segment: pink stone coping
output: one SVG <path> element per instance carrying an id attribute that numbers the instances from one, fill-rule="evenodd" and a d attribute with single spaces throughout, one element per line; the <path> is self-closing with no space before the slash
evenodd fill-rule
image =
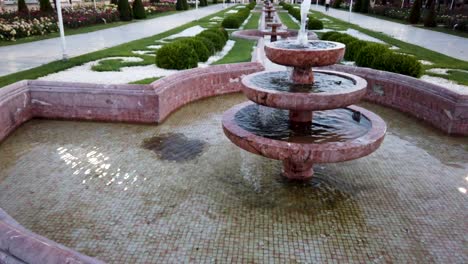
<path id="1" fill-rule="evenodd" d="M 252 102 L 247 102 L 234 106 L 223 114 L 222 122 L 224 132 L 229 139 L 236 145 L 245 150 L 255 154 L 278 160 L 290 160 L 296 163 L 332 163 L 356 159 L 368 155 L 377 149 L 381 144 L 384 138 L 386 131 L 386 124 L 379 116 L 363 108 L 355 106 L 349 106 L 350 109 L 361 112 L 372 123 L 372 127 L 365 135 L 349 141 L 343 142 L 330 142 L 321 144 L 309 143 L 295 143 L 271 139 L 259 136 L 245 130 L 238 126 L 235 120 L 235 114 L 243 108 L 255 104 Z"/>
<path id="2" fill-rule="evenodd" d="M 363 77 L 368 83 L 367 92 L 364 99 L 371 102 L 398 110 L 430 124 L 448 134 L 457 135 L 468 136 L 468 95 L 459 93 L 444 87 L 423 81 L 419 79 L 399 74 L 360 67 L 341 65 L 335 65 L 323 68 L 343 72 Z"/>
<path id="3" fill-rule="evenodd" d="M 287 49 L 276 46 L 281 42 L 266 43 L 264 47 L 267 58 L 273 62 L 280 65 L 302 68 L 307 68 L 332 65 L 342 60 L 345 50 L 345 45 L 339 42 L 325 41 L 319 41 L 321 42 L 334 43 L 336 47 L 324 49 Z"/>
<path id="4" fill-rule="evenodd" d="M 251 100 L 261 105 L 276 108 L 299 111 L 306 111 L 323 110 L 339 108 L 351 105 L 359 102 L 364 96 L 366 92 L 367 83 L 363 78 L 340 72 L 334 71 L 317 70 L 313 72 L 337 75 L 345 78 L 353 80 L 355 84 L 353 88 L 348 89 L 337 92 L 309 93 L 293 93 L 268 89 L 256 86 L 250 80 L 256 76 L 267 73 L 268 72 L 260 72 L 249 75 L 242 79 L 242 92 Z"/>
<path id="5" fill-rule="evenodd" d="M 269 35 L 271 34 L 271 30 L 270 30 L 269 30 L 247 29 L 249 30 L 238 30 L 233 32 L 231 36 L 249 40 L 257 40 L 264 37 L 265 35 Z M 293 30 L 287 29 L 285 30 L 281 30 L 277 31 L 282 33 L 279 35 L 283 38 L 291 38 L 296 37 L 298 33 L 297 30 Z M 317 35 L 313 32 L 309 30 L 308 35 L 309 40 L 316 40 L 318 39 Z"/>
<path id="6" fill-rule="evenodd" d="M 157 81 L 149 85 L 111 85 L 76 83 L 44 81 L 21 81 L 0 89 L 0 143 L 20 125 L 33 118 L 37 118 L 115 122 L 148 123 L 155 124 L 161 122 L 180 107 L 194 101 L 213 96 L 240 91 L 241 84 L 240 80 L 242 76 L 264 70 L 261 64 L 254 62 L 220 65 L 183 71 Z M 38 263 L 57 264 L 68 263 L 72 264 L 103 263 L 98 260 L 90 258 L 29 231 L 17 223 L 0 208 L 0 263 Z"/>

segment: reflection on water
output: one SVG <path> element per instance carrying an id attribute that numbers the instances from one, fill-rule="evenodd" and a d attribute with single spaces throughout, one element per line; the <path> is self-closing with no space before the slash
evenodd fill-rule
<path id="1" fill-rule="evenodd" d="M 371 123 L 366 117 L 362 117 L 359 121 L 353 119 L 354 110 L 345 108 L 322 111 L 313 111 L 313 123 L 299 127 L 291 125 L 289 118 L 289 110 L 274 109 L 254 104 L 246 107 L 237 112 L 235 116 L 236 123 L 242 128 L 256 135 L 268 138 L 290 142 L 311 143 L 343 142 L 355 139 L 366 134 L 371 127 Z M 268 111 L 262 110 L 266 108 Z"/>
<path id="2" fill-rule="evenodd" d="M 327 263 L 332 259 L 342 263 L 388 262 L 395 263 L 466 263 L 464 243 L 468 178 L 466 138 L 448 137 L 398 112 L 369 104 L 362 105 L 380 115 L 388 124 L 388 134 L 379 150 L 364 158 L 347 162 L 314 166 L 316 178 L 310 183 L 291 183 L 281 178 L 282 163 L 249 153 L 235 146 L 224 136 L 221 125 L 222 113 L 231 107 L 246 100 L 243 95 L 230 95 L 201 101 L 186 106 L 169 117 L 163 124 L 151 126 L 145 125 L 35 120 L 26 123 L 0 145 L 0 206 L 22 224 L 40 234 L 109 263 L 186 263 L 190 262 L 249 263 Z M 184 162 L 168 162 L 161 153 L 155 154 L 141 146 L 148 139 L 153 139 L 153 146 L 160 151 L 155 142 L 159 139 L 167 144 L 162 152 L 183 152 L 187 142 L 203 142 L 203 147 L 188 147 Z"/>
<path id="3" fill-rule="evenodd" d="M 273 44 L 275 47 L 287 49 L 308 50 L 319 50 L 330 49 L 336 47 L 336 44 L 334 43 L 323 41 L 309 41 L 306 46 L 300 43 L 299 43 L 295 40 L 287 40 L 283 41 L 279 41 Z"/>
<path id="4" fill-rule="evenodd" d="M 156 136 L 143 140 L 142 147 L 152 151 L 158 155 L 162 160 L 179 161 L 185 161 L 194 159 L 202 153 L 205 145 L 204 141 L 196 139 L 189 139 L 184 135 L 180 133 L 169 133 Z"/>
<path id="5" fill-rule="evenodd" d="M 343 92 L 354 87 L 355 83 L 352 79 L 347 78 L 336 75 L 317 72 L 314 72 L 314 82 L 311 84 L 301 84 L 295 83 L 291 80 L 289 71 L 280 71 L 278 72 L 266 72 L 256 75 L 250 79 L 251 83 L 260 88 L 284 92 L 299 93 L 334 93 Z"/>

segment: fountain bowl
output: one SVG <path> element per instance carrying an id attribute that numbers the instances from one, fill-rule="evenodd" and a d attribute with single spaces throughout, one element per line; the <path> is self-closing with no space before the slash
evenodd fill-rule
<path id="1" fill-rule="evenodd" d="M 299 111 L 305 111 L 324 110 L 345 107 L 360 101 L 366 93 L 367 83 L 363 78 L 345 73 L 325 70 L 318 70 L 313 72 L 340 77 L 350 80 L 355 84 L 351 88 L 339 89 L 327 92 L 291 92 L 274 90 L 262 87 L 252 82 L 255 77 L 264 74 L 272 73 L 273 74 L 283 72 L 260 72 L 248 75 L 242 78 L 242 92 L 252 101 L 258 104 L 275 108 Z"/>
<path id="2" fill-rule="evenodd" d="M 279 41 L 265 44 L 265 53 L 268 59 L 277 64 L 300 68 L 307 68 L 332 65 L 338 63 L 343 58 L 345 51 L 345 45 L 338 42 L 315 40 L 309 40 L 309 45 L 321 44 L 324 45 L 333 45 L 333 47 L 323 48 L 297 48 L 298 44 L 295 44 L 296 40 L 289 40 L 285 41 Z M 289 48 L 287 46 L 289 45 L 294 47 Z"/>
<path id="3" fill-rule="evenodd" d="M 366 156 L 375 151 L 381 144 L 384 138 L 386 131 L 386 124 L 379 116 L 363 108 L 355 106 L 349 106 L 348 109 L 359 112 L 370 121 L 371 126 L 365 135 L 346 141 L 319 143 L 297 143 L 268 138 L 256 135 L 240 127 L 235 118 L 236 114 L 241 110 L 255 104 L 252 102 L 246 102 L 235 106 L 230 109 L 223 114 L 222 123 L 224 132 L 231 142 L 243 149 L 252 153 L 269 158 L 283 161 L 284 165 L 284 169 L 283 173 L 287 178 L 299 180 L 303 180 L 312 177 L 313 173 L 312 167 L 314 163 L 331 163 L 351 160 Z M 296 172 L 290 168 L 299 168 Z"/>

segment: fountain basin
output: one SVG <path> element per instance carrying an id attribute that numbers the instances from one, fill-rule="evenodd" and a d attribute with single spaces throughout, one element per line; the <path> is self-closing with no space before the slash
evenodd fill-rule
<path id="1" fill-rule="evenodd" d="M 316 80 L 313 86 L 306 84 L 294 84 L 293 81 L 282 79 L 290 73 L 286 72 L 260 72 L 245 76 L 242 80 L 242 92 L 251 100 L 261 105 L 288 110 L 303 111 L 324 110 L 344 107 L 359 102 L 366 93 L 367 82 L 363 78 L 345 73 L 333 71 L 318 70 L 314 71 Z M 349 82 L 342 87 L 334 82 Z M 276 80 L 273 76 L 279 76 Z M 315 88 L 315 84 L 321 84 Z M 335 81 L 333 77 L 337 77 Z M 288 89 L 286 85 L 290 85 Z"/>
<path id="2" fill-rule="evenodd" d="M 282 23 L 278 22 L 270 22 L 266 23 L 266 26 L 269 27 L 281 27 L 282 25 Z"/>
<path id="3" fill-rule="evenodd" d="M 368 155 L 373 152 L 379 147 L 383 140 L 386 132 L 386 124 L 379 116 L 365 109 L 355 106 L 349 106 L 347 110 L 360 112 L 363 118 L 367 119 L 370 125 L 366 133 L 355 138 L 347 140 L 331 141 L 320 143 L 316 143 L 294 142 L 269 138 L 260 136 L 241 127 L 238 122 L 236 115 L 242 110 L 255 104 L 251 102 L 247 102 L 235 106 L 224 113 L 222 121 L 224 133 L 235 145 L 249 152 L 269 158 L 283 161 L 284 165 L 284 176 L 291 179 L 305 180 L 313 176 L 313 163 L 327 163 L 338 162 L 356 159 Z"/>
<path id="4" fill-rule="evenodd" d="M 345 45 L 341 43 L 329 41 L 314 41 L 316 40 L 309 41 L 309 47 L 302 47 L 293 40 L 289 40 L 285 41 L 281 41 L 272 43 L 265 43 L 265 53 L 268 59 L 277 64 L 300 68 L 308 68 L 322 66 L 326 66 L 338 63 L 343 58 L 345 51 Z"/>

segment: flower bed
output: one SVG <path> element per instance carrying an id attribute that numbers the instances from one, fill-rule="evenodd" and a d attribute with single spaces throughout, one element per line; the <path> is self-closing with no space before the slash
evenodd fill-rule
<path id="1" fill-rule="evenodd" d="M 63 18 L 65 28 L 76 28 L 98 24 L 109 23 L 114 22 L 119 20 L 119 13 L 115 5 L 108 5 L 99 7 L 95 10 L 93 6 L 74 8 L 64 8 L 62 14 L 63 12 Z"/>
<path id="2" fill-rule="evenodd" d="M 57 32 L 58 28 L 57 24 L 54 18 L 49 17 L 45 17 L 35 18 L 28 20 L 19 17 L 15 17 L 11 20 L 6 20 L 0 17 L 0 40 L 14 41 L 18 38 L 21 38 L 36 35 L 43 35 L 48 33 Z"/>

